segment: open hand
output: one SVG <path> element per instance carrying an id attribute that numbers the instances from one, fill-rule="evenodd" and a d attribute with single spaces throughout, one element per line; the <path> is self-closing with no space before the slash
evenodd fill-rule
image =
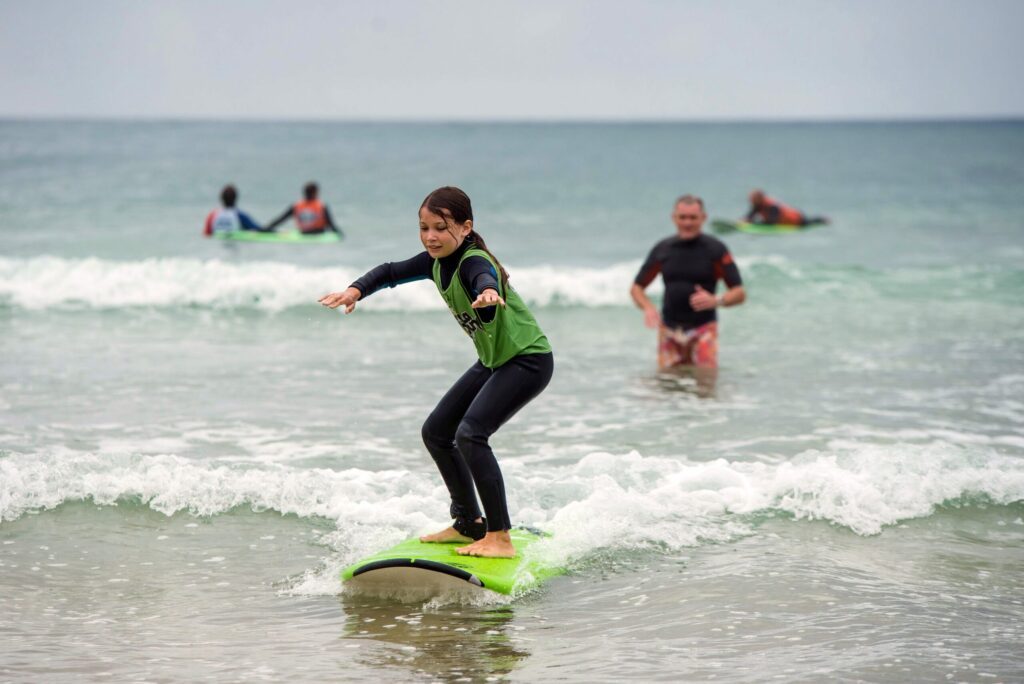
<path id="1" fill-rule="evenodd" d="M 489 288 L 482 291 L 475 301 L 470 305 L 474 309 L 491 307 L 499 304 L 504 307 L 506 305 L 503 299 L 496 290 Z"/>
<path id="2" fill-rule="evenodd" d="M 327 294 L 319 299 L 318 302 L 327 307 L 334 309 L 344 305 L 346 314 L 350 313 L 354 310 L 356 303 L 361 297 L 361 293 L 357 288 L 349 287 L 344 292 Z"/>

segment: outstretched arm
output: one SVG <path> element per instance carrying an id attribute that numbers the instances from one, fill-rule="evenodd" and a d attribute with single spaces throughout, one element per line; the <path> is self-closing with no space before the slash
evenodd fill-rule
<path id="1" fill-rule="evenodd" d="M 268 231 L 260 226 L 247 214 L 239 210 L 238 214 L 242 229 L 247 231 L 268 232 Z"/>
<path id="2" fill-rule="evenodd" d="M 267 225 L 266 230 L 268 231 L 272 231 L 279 225 L 294 215 L 294 206 L 289 206 L 287 210 Z"/>
<path id="3" fill-rule="evenodd" d="M 362 293 L 356 288 L 351 286 L 341 293 L 331 293 L 320 298 L 318 302 L 325 306 L 334 309 L 344 305 L 346 314 L 351 313 L 355 308 L 355 303 L 362 297 Z"/>
<path id="4" fill-rule="evenodd" d="M 351 284 L 362 292 L 363 297 L 367 297 L 383 287 L 393 288 L 398 285 L 419 280 L 432 278 L 433 258 L 425 251 L 409 259 L 398 262 L 387 262 L 370 270 Z"/>
<path id="5" fill-rule="evenodd" d="M 327 206 L 324 204 L 324 215 L 326 222 L 328 228 L 339 235 L 339 236 L 344 237 L 344 234 L 339 227 L 335 224 Z"/>
<path id="6" fill-rule="evenodd" d="M 483 290 L 471 304 L 471 308 L 476 309 L 495 307 L 497 305 L 506 306 L 505 302 L 496 289 L 489 287 Z M 494 317 L 492 312 L 491 318 Z"/>
<path id="7" fill-rule="evenodd" d="M 471 305 L 473 309 L 482 309 L 478 314 L 481 320 L 487 323 L 491 322 L 496 314 L 496 305 L 505 306 L 505 302 L 500 293 L 497 272 L 489 261 L 483 257 L 474 255 L 463 260 L 460 266 L 459 275 L 463 283 L 467 285 L 467 291 L 474 300 Z"/>
<path id="8" fill-rule="evenodd" d="M 372 294 L 383 287 L 392 287 L 409 282 L 432 278 L 433 259 L 425 251 L 409 259 L 399 262 L 387 262 L 372 269 L 352 283 L 346 290 L 326 295 L 317 301 L 330 308 L 337 308 L 343 304 L 346 308 L 346 314 L 355 309 L 355 302 Z"/>

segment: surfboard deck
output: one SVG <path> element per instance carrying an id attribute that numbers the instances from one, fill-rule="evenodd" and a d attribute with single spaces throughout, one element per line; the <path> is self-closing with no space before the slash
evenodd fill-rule
<path id="1" fill-rule="evenodd" d="M 817 226 L 801 226 L 770 224 L 758 224 L 720 219 L 713 219 L 711 223 L 712 228 L 716 233 L 723 234 L 738 232 L 742 232 L 752 234 L 789 234 L 799 232 Z"/>
<path id="2" fill-rule="evenodd" d="M 546 565 L 531 550 L 531 546 L 545 537 L 522 528 L 509 531 L 518 555 L 512 559 L 482 558 L 458 555 L 455 551 L 466 543 L 424 543 L 415 538 L 404 541 L 395 546 L 363 559 L 342 570 L 342 581 L 358 590 L 378 593 L 399 592 L 410 590 L 430 594 L 439 594 L 451 591 L 470 592 L 490 591 L 508 595 L 533 588 L 549 578 L 564 573 L 563 568 Z"/>
<path id="3" fill-rule="evenodd" d="M 278 232 L 237 231 L 213 233 L 213 237 L 227 241 L 273 243 L 293 243 L 312 244 L 335 243 L 341 241 L 341 236 L 333 232 L 327 232 L 310 235 L 306 235 L 294 230 Z"/>

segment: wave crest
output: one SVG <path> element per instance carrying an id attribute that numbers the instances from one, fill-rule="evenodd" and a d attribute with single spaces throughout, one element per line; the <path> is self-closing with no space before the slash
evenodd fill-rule
<path id="1" fill-rule="evenodd" d="M 343 267 L 309 267 L 276 262 L 232 263 L 216 260 L 169 258 L 122 262 L 94 258 L 72 259 L 45 257 L 18 259 L 0 257 L 0 302 L 30 310 L 59 309 L 114 309 L 138 307 L 200 307 L 218 309 L 247 308 L 274 312 L 297 306 L 314 306 L 319 296 L 346 287 L 363 272 Z M 569 304 L 591 306 L 628 305 L 628 288 L 638 264 L 630 262 L 603 268 L 576 268 L 543 266 L 514 269 L 513 283 L 530 304 L 538 306 Z M 431 283 L 426 281 L 376 293 L 360 306 L 370 310 L 434 310 L 444 308 Z"/>
<path id="2" fill-rule="evenodd" d="M 901 445 L 842 447 L 830 453 L 810 451 L 780 465 L 720 460 L 698 463 L 630 454 L 591 453 L 569 468 L 539 468 L 514 459 L 503 465 L 515 520 L 549 529 L 575 553 L 623 543 L 656 543 L 673 547 L 690 546 L 707 539 L 723 541 L 748 524 L 750 515 L 778 511 L 806 520 L 825 520 L 868 536 L 902 520 L 927 516 L 943 503 L 978 499 L 1003 505 L 1024 501 L 1024 460 L 987 451 L 942 444 Z M 30 510 L 53 508 L 65 502 L 90 499 L 103 505 L 133 499 L 167 515 L 182 511 L 211 516 L 241 506 L 336 521 L 341 529 L 355 524 L 400 527 L 406 534 L 423 530 L 443 519 L 448 506 L 447 493 L 432 472 L 308 469 L 285 466 L 244 467 L 208 464 L 171 455 L 94 454 L 64 450 L 42 454 L 0 454 L 0 521 L 11 521 Z"/>

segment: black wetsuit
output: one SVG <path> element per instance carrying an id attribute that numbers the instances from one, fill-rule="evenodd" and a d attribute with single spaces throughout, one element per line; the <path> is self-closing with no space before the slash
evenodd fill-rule
<path id="1" fill-rule="evenodd" d="M 662 319 L 666 326 L 690 330 L 716 320 L 716 309 L 696 311 L 690 306 L 690 297 L 696 290 L 697 284 L 710 293 L 714 293 L 717 281 L 722 279 L 730 289 L 742 284 L 740 273 L 725 244 L 713 236 L 701 233 L 694 239 L 684 240 L 677 236 L 667 238 L 656 244 L 641 267 L 635 279 L 637 285 L 647 287 L 660 272 L 666 285 L 662 309 Z"/>
<path id="2" fill-rule="evenodd" d="M 450 492 L 452 502 L 451 517 L 473 520 L 480 516 L 473 487 L 479 492 L 486 516 L 488 531 L 506 530 L 511 528 L 501 471 L 488 442 L 489 437 L 547 386 L 553 374 L 553 354 L 546 353 L 515 356 L 500 367 L 489 369 L 478 361 L 462 375 L 443 397 L 422 427 L 423 441 L 434 459 Z"/>
<path id="3" fill-rule="evenodd" d="M 459 528 L 461 522 L 472 521 L 481 516 L 476 495 L 478 491 L 485 511 L 487 532 L 511 529 L 501 471 L 488 442 L 490 436 L 547 386 L 553 373 L 553 354 L 520 354 L 497 368 L 487 368 L 479 360 L 463 374 L 442 398 L 422 427 L 422 438 L 436 464 L 449 491 L 452 502 L 450 513 Z M 423 279 L 432 279 L 433 258 L 424 252 L 406 261 L 381 264 L 351 284 L 366 296 L 381 288 Z M 498 291 L 497 274 L 489 261 L 474 255 L 459 263 L 464 252 L 472 243 L 467 241 L 451 255 L 440 260 L 442 285 L 447 288 L 457 269 L 466 291 L 474 298 L 487 287 Z M 477 310 L 484 322 L 492 321 L 496 308 L 491 307 Z M 478 533 L 469 536 L 482 537 L 482 526 Z"/>

